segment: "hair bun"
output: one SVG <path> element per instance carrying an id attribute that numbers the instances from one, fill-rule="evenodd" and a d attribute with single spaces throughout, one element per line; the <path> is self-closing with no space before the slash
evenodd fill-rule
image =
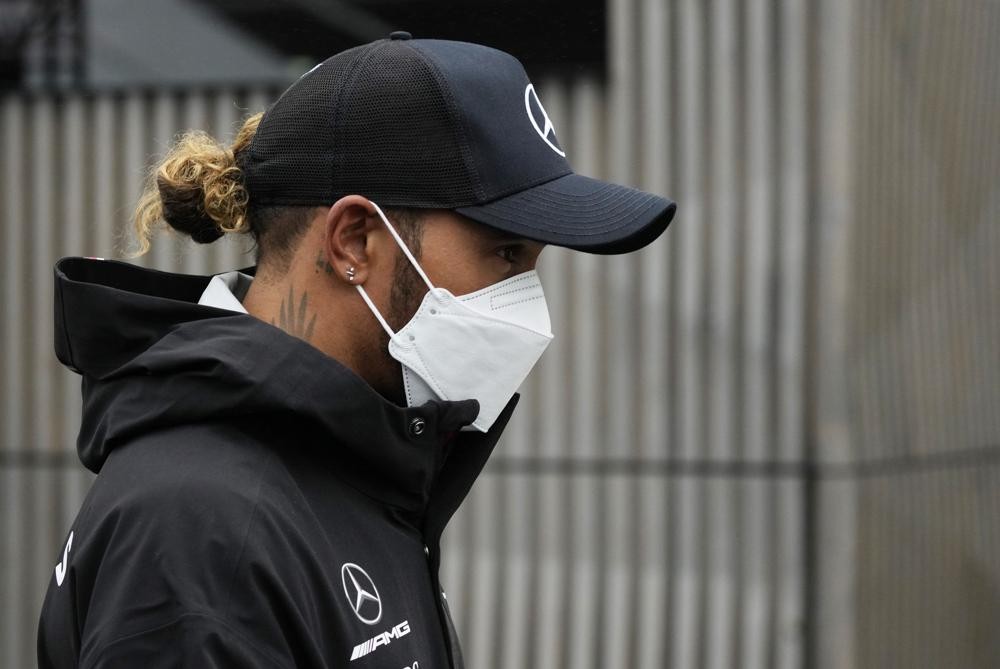
<path id="1" fill-rule="evenodd" d="M 205 192 L 202 184 L 193 179 L 170 179 L 158 174 L 157 184 L 162 204 L 162 217 L 171 227 L 190 236 L 195 242 L 204 244 L 214 242 L 224 234 L 213 219 L 205 212 Z"/>
<path id="2" fill-rule="evenodd" d="M 153 227 L 161 220 L 176 230 L 188 235 L 197 243 L 207 244 L 215 241 L 227 232 L 240 233 L 251 232 L 247 219 L 249 196 L 245 188 L 243 174 L 238 165 L 238 157 L 251 143 L 262 114 L 258 113 L 247 118 L 237 134 L 232 147 L 224 146 L 202 131 L 190 131 L 182 135 L 171 148 L 163 160 L 151 173 L 143 194 L 136 208 L 134 223 L 140 247 L 137 256 L 147 252 Z"/>

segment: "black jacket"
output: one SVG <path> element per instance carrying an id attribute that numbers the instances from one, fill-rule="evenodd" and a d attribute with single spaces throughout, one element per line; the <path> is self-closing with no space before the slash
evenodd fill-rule
<path id="1" fill-rule="evenodd" d="M 351 371 L 313 347 L 253 317 L 196 304 L 210 278 L 157 272 L 114 261 L 67 257 L 55 267 L 56 354 L 63 363 L 82 374 L 84 412 L 77 450 L 85 466 L 99 474 L 61 549 L 42 610 L 38 635 L 40 668 L 181 667 L 372 667 L 433 669 L 463 665 L 438 578 L 440 534 L 483 467 L 514 407 L 514 399 L 489 434 L 457 431 L 476 417 L 476 402 L 432 402 L 418 408 L 400 408 L 382 398 Z"/>

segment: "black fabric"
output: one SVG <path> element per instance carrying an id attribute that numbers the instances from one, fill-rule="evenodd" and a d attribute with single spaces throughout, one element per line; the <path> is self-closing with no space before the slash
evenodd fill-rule
<path id="1" fill-rule="evenodd" d="M 292 85 L 266 113 L 242 163 L 250 196 L 255 204 L 326 205 L 347 194 L 360 193 L 384 206 L 398 205 L 445 208 L 477 201 L 479 192 L 457 113 L 427 62 L 404 41 L 381 40 L 365 47 L 357 47 L 333 56 Z"/>
<path id="2" fill-rule="evenodd" d="M 571 247 L 577 250 L 605 254 L 627 253 L 644 247 L 663 233 L 674 216 L 677 205 L 656 195 L 574 174 L 570 174 L 532 188 L 483 205 L 456 208 L 457 212 L 481 223 L 541 242 Z"/>
<path id="3" fill-rule="evenodd" d="M 346 83 L 340 100 L 335 142 L 343 168 L 333 178 L 336 193 L 361 193 L 381 204 L 449 208 L 460 203 L 477 201 L 481 196 L 481 186 L 470 154 L 458 111 L 448 96 L 448 87 L 438 79 L 430 64 L 405 41 L 386 41 L 372 48 Z"/>
<path id="4" fill-rule="evenodd" d="M 210 279 L 152 271 L 113 261 L 67 257 L 56 264 L 56 351 L 60 360 L 83 375 L 84 417 L 77 445 L 82 462 L 98 476 L 70 530 L 73 543 L 53 561 L 67 567 L 62 583 L 54 572 L 41 613 L 38 638 L 39 667 L 350 667 L 461 667 L 451 628 L 437 578 L 440 533 L 487 461 L 517 398 L 488 434 L 458 432 L 478 414 L 476 402 L 432 402 L 406 409 L 387 402 L 352 372 L 308 344 L 250 316 L 195 304 Z M 378 590 L 383 615 L 371 625 L 354 615 L 341 572 L 348 563 L 362 567 Z M 356 647 L 405 623 L 409 632 L 351 660 Z M 421 435 L 411 435 L 409 425 L 418 416 L 426 422 Z"/>
<path id="5" fill-rule="evenodd" d="M 383 206 L 453 209 L 481 223 L 528 238 L 595 253 L 620 253 L 634 250 L 654 240 L 672 220 L 677 205 L 666 198 L 574 174 L 562 145 L 521 63 L 511 55 L 488 47 L 459 41 L 401 38 L 381 40 L 336 54 L 298 79 L 266 113 L 247 152 L 239 156 L 251 202 L 258 205 L 329 205 L 347 194 L 360 194 Z"/>
<path id="6" fill-rule="evenodd" d="M 332 187 L 334 174 L 339 168 L 334 141 L 334 128 L 342 121 L 335 113 L 339 90 L 348 73 L 365 52 L 362 46 L 337 54 L 301 77 L 266 111 L 247 150 L 238 156 L 251 205 L 315 205 L 332 204 L 337 198 Z"/>

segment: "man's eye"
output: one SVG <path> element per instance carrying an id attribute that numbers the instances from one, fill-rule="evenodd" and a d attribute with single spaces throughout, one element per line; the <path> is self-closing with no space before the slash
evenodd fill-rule
<path id="1" fill-rule="evenodd" d="M 519 257 L 520 248 L 514 244 L 509 246 L 505 246 L 498 250 L 498 254 L 506 261 L 510 263 L 516 263 Z"/>

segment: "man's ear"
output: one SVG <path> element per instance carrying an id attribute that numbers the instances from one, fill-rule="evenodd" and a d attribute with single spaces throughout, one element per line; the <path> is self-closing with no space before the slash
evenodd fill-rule
<path id="1" fill-rule="evenodd" d="M 327 271 L 349 285 L 359 285 L 366 281 L 371 268 L 370 245 L 369 235 L 372 231 L 372 217 L 377 215 L 371 202 L 361 195 L 348 195 L 335 202 L 327 212 L 324 231 L 324 252 L 326 256 Z"/>

